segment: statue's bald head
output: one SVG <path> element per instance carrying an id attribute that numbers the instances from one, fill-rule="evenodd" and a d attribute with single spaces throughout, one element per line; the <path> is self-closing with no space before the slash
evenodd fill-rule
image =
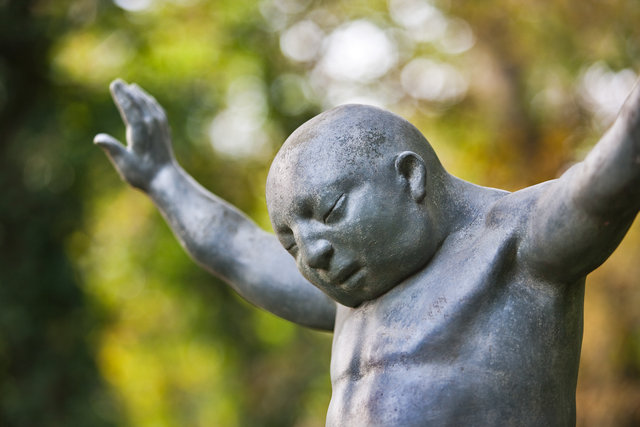
<path id="1" fill-rule="evenodd" d="M 281 170 L 283 166 L 290 168 L 293 160 L 300 166 L 314 164 L 318 167 L 325 167 L 324 161 L 335 161 L 337 166 L 352 166 L 356 163 L 366 162 L 372 168 L 384 157 L 391 156 L 403 151 L 412 151 L 423 158 L 427 167 L 433 171 L 443 172 L 442 167 L 432 148 L 420 131 L 404 119 L 390 112 L 372 106 L 360 105 L 343 105 L 322 113 L 303 124 L 287 139 L 274 160 L 271 173 L 280 174 L 274 168 Z"/>
<path id="2" fill-rule="evenodd" d="M 363 177 L 371 173 L 378 173 L 382 167 L 392 167 L 394 159 L 401 152 L 414 152 L 422 158 L 432 182 L 439 181 L 446 173 L 429 143 L 416 127 L 401 117 L 377 107 L 353 104 L 340 106 L 322 113 L 306 122 L 293 132 L 283 145 L 273 161 L 267 181 L 267 194 L 274 187 L 286 187 L 292 189 L 301 185 L 307 176 L 317 174 L 333 175 L 346 173 Z"/>

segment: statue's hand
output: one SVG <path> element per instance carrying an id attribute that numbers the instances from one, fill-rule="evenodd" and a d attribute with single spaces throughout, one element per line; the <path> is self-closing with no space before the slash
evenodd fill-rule
<path id="1" fill-rule="evenodd" d="M 119 79 L 111 83 L 110 88 L 114 100 L 126 125 L 127 147 L 111 136 L 106 134 L 98 134 L 94 139 L 94 143 L 103 149 L 123 179 L 131 185 L 144 191 L 148 191 L 150 184 L 158 172 L 165 166 L 174 163 L 174 158 L 171 145 L 170 131 L 165 112 L 155 99 L 135 84 L 128 85 Z"/>

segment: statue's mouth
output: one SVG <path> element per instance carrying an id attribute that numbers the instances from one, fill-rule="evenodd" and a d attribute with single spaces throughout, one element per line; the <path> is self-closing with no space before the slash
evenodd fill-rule
<path id="1" fill-rule="evenodd" d="M 348 286 L 352 280 L 358 273 L 362 271 L 361 266 L 355 262 L 348 265 L 339 272 L 334 281 L 334 283 L 337 283 L 339 287 L 348 287 Z"/>

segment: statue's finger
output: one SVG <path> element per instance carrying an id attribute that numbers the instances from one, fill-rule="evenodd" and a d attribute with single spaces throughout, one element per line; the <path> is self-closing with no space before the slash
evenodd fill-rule
<path id="1" fill-rule="evenodd" d="M 627 128 L 633 129 L 633 133 L 636 135 L 640 134 L 640 79 L 635 82 L 635 83 L 630 93 L 621 108 L 618 116 L 617 123 L 623 124 Z"/>
<path id="2" fill-rule="evenodd" d="M 110 86 L 110 90 L 113 98 L 124 122 L 128 124 L 132 124 L 141 123 L 143 120 L 143 113 L 141 109 L 140 102 L 133 92 L 130 86 L 126 84 L 123 80 L 117 79 L 112 82 Z"/>
<path id="3" fill-rule="evenodd" d="M 633 108 L 637 109 L 640 108 L 640 79 L 637 79 L 630 93 L 626 102 L 630 104 Z"/>
<path id="4" fill-rule="evenodd" d="M 117 139 L 107 134 L 102 133 L 95 136 L 93 142 L 105 151 L 109 157 L 116 161 L 116 159 L 122 157 L 126 149 Z"/>
<path id="5" fill-rule="evenodd" d="M 144 107 L 148 113 L 152 115 L 156 118 L 164 118 L 165 114 L 163 109 L 154 97 L 147 92 L 138 85 L 134 83 L 129 86 L 136 95 L 137 95 L 139 100 L 143 103 Z"/>

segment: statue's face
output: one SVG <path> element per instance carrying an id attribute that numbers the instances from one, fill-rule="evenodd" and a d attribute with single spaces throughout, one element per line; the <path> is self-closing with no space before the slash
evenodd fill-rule
<path id="1" fill-rule="evenodd" d="M 394 168 L 393 157 L 381 160 L 374 165 L 360 161 L 348 161 L 339 155 L 313 151 L 282 156 L 274 162 L 267 185 L 267 199 L 270 216 L 277 236 L 281 243 L 295 259 L 303 276 L 339 303 L 349 306 L 356 306 L 367 300 L 376 298 L 424 267 L 436 250 L 437 240 L 434 236 L 433 217 L 426 202 L 419 203 L 412 198 L 407 183 Z"/>

